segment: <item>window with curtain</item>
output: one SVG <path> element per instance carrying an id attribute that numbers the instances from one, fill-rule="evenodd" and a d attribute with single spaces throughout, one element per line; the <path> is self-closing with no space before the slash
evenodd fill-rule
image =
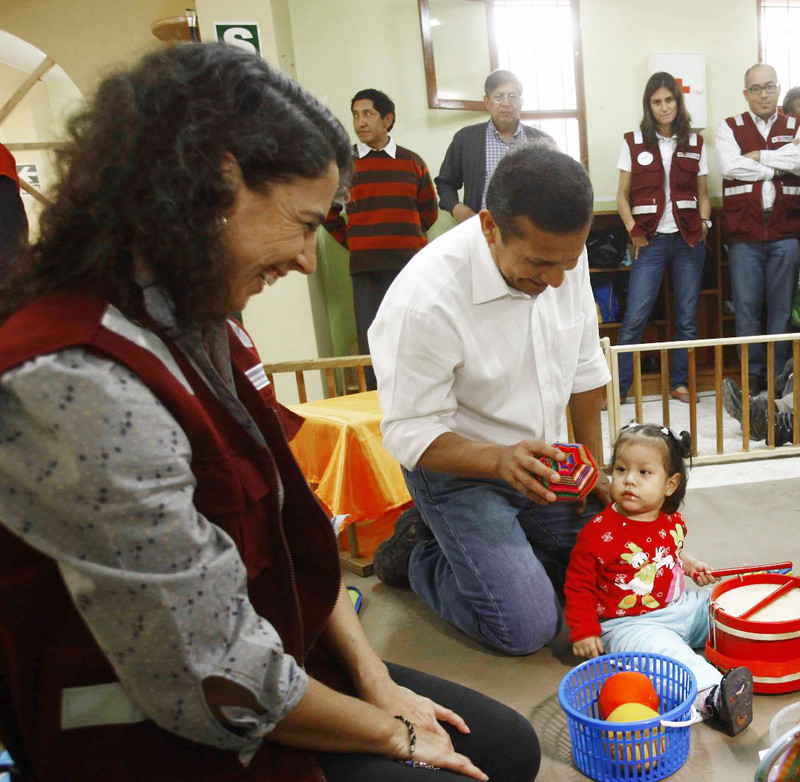
<path id="1" fill-rule="evenodd" d="M 758 0 L 759 16 L 759 60 L 775 67 L 784 95 L 791 87 L 800 86 L 800 29 L 800 0 Z"/>
<path id="2" fill-rule="evenodd" d="M 523 86 L 522 122 L 544 129 L 555 139 L 561 149 L 586 164 L 587 156 L 578 0 L 419 0 L 429 104 L 432 108 L 485 110 L 482 99 L 484 79 L 495 68 L 509 69 L 519 76 Z"/>

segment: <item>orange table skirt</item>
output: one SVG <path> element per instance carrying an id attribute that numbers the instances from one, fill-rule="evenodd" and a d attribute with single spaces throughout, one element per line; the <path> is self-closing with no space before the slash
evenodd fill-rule
<path id="1" fill-rule="evenodd" d="M 307 480 L 314 488 L 317 497 L 330 515 L 350 514 L 344 525 L 358 523 L 359 547 L 364 540 L 364 555 L 375 548 L 368 542 L 375 536 L 375 545 L 387 536 L 399 511 L 410 504 L 410 497 L 398 462 L 384 448 L 380 431 L 381 412 L 376 391 L 371 391 L 296 405 L 290 408 L 306 419 L 290 446 Z M 362 522 L 378 520 L 375 530 L 368 533 Z"/>

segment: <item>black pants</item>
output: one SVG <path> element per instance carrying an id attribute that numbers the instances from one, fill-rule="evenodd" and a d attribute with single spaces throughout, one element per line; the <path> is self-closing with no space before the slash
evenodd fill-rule
<path id="1" fill-rule="evenodd" d="M 353 290 L 355 319 L 359 352 L 361 354 L 370 354 L 367 333 L 376 315 L 382 301 L 387 291 L 399 272 L 395 271 L 378 271 L 357 273 L 351 277 Z M 375 376 L 372 369 L 368 367 L 365 370 L 367 390 L 375 390 L 376 386 Z"/>
<path id="2" fill-rule="evenodd" d="M 489 776 L 491 782 L 531 782 L 538 772 L 541 756 L 538 739 L 530 723 L 517 712 L 502 704 L 475 691 L 436 677 L 391 663 L 387 663 L 391 677 L 394 681 L 451 709 L 464 718 L 472 733 L 464 735 L 445 723 L 444 726 L 452 738 L 455 749 L 466 756 Z M 425 769 L 407 767 L 386 758 L 371 755 L 320 753 L 318 758 L 328 782 L 407 782 L 414 780 L 432 782 L 464 782 L 465 776 L 446 770 L 432 771 Z"/>

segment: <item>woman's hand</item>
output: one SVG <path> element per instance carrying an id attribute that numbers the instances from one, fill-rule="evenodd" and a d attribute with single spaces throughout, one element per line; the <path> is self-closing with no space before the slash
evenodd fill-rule
<path id="1" fill-rule="evenodd" d="M 426 730 L 414 724 L 417 739 L 414 760 L 427 763 L 437 768 L 445 768 L 483 782 L 489 777 L 472 763 L 468 757 L 454 751 L 449 739 L 445 733 L 446 741 L 439 735 Z"/>
<path id="2" fill-rule="evenodd" d="M 576 656 L 586 658 L 594 658 L 604 654 L 604 648 L 600 636 L 591 636 L 580 640 L 573 644 L 573 652 Z"/>
<path id="3" fill-rule="evenodd" d="M 398 685 L 388 677 L 378 686 L 373 687 L 368 691 L 362 691 L 360 694 L 363 699 L 392 716 L 400 714 L 407 718 L 419 729 L 425 730 L 444 738 L 452 749 L 449 736 L 441 725 L 440 721 L 448 723 L 461 733 L 469 733 L 470 731 L 464 720 L 452 710 L 438 704 L 429 698 L 420 695 L 405 687 Z"/>
<path id="4" fill-rule="evenodd" d="M 648 245 L 649 244 L 648 239 L 644 236 L 640 236 L 631 236 L 631 240 L 633 248 L 633 260 L 638 259 L 640 249 Z"/>

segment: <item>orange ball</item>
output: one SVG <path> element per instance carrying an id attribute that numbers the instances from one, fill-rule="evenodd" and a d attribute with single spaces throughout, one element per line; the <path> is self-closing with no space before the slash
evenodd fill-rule
<path id="1" fill-rule="evenodd" d="M 605 681 L 599 693 L 598 702 L 599 711 L 602 719 L 607 719 L 610 714 L 621 705 L 631 703 L 639 703 L 657 712 L 659 708 L 659 697 L 650 679 L 642 673 L 633 671 L 625 671 L 613 675 Z"/>

